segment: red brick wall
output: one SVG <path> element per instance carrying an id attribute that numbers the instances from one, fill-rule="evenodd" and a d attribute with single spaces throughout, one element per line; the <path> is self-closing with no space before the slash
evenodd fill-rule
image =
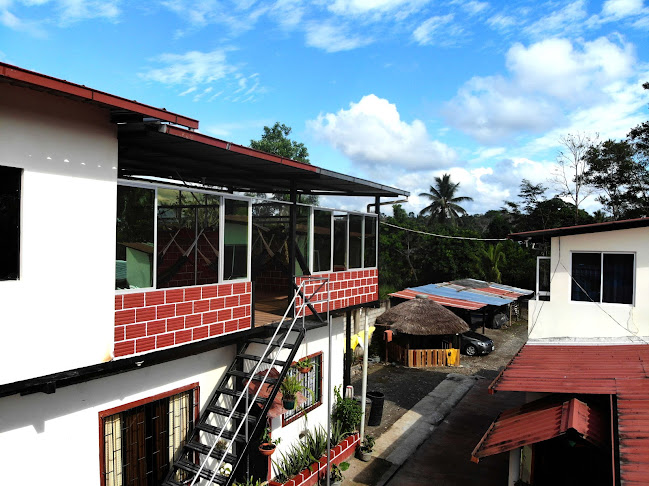
<path id="1" fill-rule="evenodd" d="M 132 293 L 115 295 L 115 320 L 114 357 L 122 357 L 181 344 L 236 331 L 251 328 L 251 282 L 239 282 Z"/>
<path id="2" fill-rule="evenodd" d="M 336 310 L 351 306 L 379 300 L 378 287 L 378 269 L 370 269 L 368 270 L 353 270 L 342 272 L 335 272 L 327 274 L 318 274 L 313 277 L 328 277 L 331 303 L 330 310 Z M 306 286 L 306 295 L 310 297 L 319 285 L 317 281 L 308 281 L 309 277 L 297 277 L 298 286 L 305 279 L 309 282 Z M 326 286 L 315 296 L 315 300 L 321 301 L 326 301 Z M 313 304 L 318 312 L 326 312 L 326 302 Z M 307 308 L 307 314 L 312 313 Z"/>

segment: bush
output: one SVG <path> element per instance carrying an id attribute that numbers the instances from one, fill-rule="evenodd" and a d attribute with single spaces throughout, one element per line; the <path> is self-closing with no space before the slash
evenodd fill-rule
<path id="1" fill-rule="evenodd" d="M 362 406 L 354 399 L 343 398 L 340 393 L 340 386 L 333 388 L 336 396 L 336 401 L 332 415 L 333 422 L 339 424 L 343 433 L 350 433 L 355 431 L 357 426 L 360 424 L 362 417 Z"/>

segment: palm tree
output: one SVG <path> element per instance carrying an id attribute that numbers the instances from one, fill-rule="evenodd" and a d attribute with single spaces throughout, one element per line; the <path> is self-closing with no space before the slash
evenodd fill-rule
<path id="1" fill-rule="evenodd" d="M 498 267 L 501 262 L 506 264 L 506 257 L 503 248 L 502 242 L 498 242 L 497 244 L 488 246 L 487 249 L 483 249 L 483 255 L 487 258 L 486 276 L 488 280 L 492 282 L 501 283 L 501 273 L 499 267 Z"/>
<path id="2" fill-rule="evenodd" d="M 460 215 L 467 215 L 466 210 L 456 203 L 467 201 L 474 201 L 471 197 L 460 196 L 456 197 L 455 194 L 459 187 L 460 183 L 453 183 L 450 179 L 450 174 L 445 174 L 441 177 L 435 177 L 436 187 L 430 185 L 430 193 L 420 193 L 419 197 L 426 197 L 431 200 L 431 204 L 422 209 L 419 214 L 423 216 L 430 214 L 429 222 L 432 222 L 436 217 L 440 223 L 445 223 L 447 219 L 455 220 Z"/>

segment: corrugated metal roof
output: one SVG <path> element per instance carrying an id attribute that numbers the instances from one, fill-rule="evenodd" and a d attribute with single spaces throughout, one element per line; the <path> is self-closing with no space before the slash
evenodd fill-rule
<path id="1" fill-rule="evenodd" d="M 441 305 L 448 307 L 452 307 L 471 310 L 477 310 L 483 307 L 486 307 L 486 304 L 481 304 L 461 299 L 456 299 L 429 294 L 421 291 L 416 291 L 412 289 L 405 289 L 405 290 L 389 294 L 391 296 L 406 299 L 413 299 L 418 295 L 426 295 L 426 297 Z"/>
<path id="2" fill-rule="evenodd" d="M 649 345 L 613 345 L 591 346 L 541 345 L 526 345 L 521 348 L 508 365 L 490 385 L 490 392 L 505 390 L 516 391 L 573 393 L 582 394 L 613 394 L 617 396 L 618 442 L 620 462 L 620 478 L 625 486 L 646 485 L 649 477 Z"/>
<path id="3" fill-rule="evenodd" d="M 477 462 L 481 458 L 554 438 L 564 434 L 571 429 L 576 431 L 586 440 L 598 446 L 606 446 L 608 436 L 606 415 L 600 411 L 575 398 L 568 400 L 554 396 L 547 399 L 542 399 L 502 412 L 492 424 L 472 453 L 472 461 Z"/>
<path id="4" fill-rule="evenodd" d="M 530 231 L 510 234 L 508 238 L 515 240 L 542 240 L 543 238 L 600 232 L 617 230 L 649 226 L 649 218 L 638 218 L 631 219 L 589 224 Z"/>

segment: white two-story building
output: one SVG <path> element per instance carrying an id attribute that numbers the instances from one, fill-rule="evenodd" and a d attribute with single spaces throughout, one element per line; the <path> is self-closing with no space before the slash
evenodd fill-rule
<path id="1" fill-rule="evenodd" d="M 528 341 L 490 386 L 490 392 L 519 391 L 527 393 L 528 403 L 521 408 L 503 412 L 496 420 L 473 452 L 474 460 L 497 453 L 510 452 L 510 484 L 553 485 L 571 484 L 606 485 L 649 485 L 649 298 L 649 218 L 644 218 L 514 234 L 509 237 L 515 240 L 550 244 L 550 257 L 540 257 L 537 272 L 537 298 L 529 303 Z"/>
<path id="2" fill-rule="evenodd" d="M 273 438 L 284 438 L 279 448 L 287 447 L 305 428 L 327 423 L 327 389 L 343 383 L 344 323 L 354 309 L 375 306 L 378 301 L 378 210 L 381 198 L 408 195 L 403 191 L 199 134 L 196 120 L 0 62 L 0 404 L 0 456 L 8 482 L 114 486 L 172 484 L 194 476 L 204 462 L 203 472 L 224 462 L 239 466 L 237 476 L 271 477 L 271 465 L 255 456 L 257 439 L 268 423 Z M 279 382 L 296 371 L 290 364 L 310 356 L 315 366 L 298 378 L 312 391 L 298 410 L 289 411 L 277 406 Z M 371 196 L 375 213 L 352 212 L 300 204 L 301 195 Z M 268 384 L 261 395 L 241 393 L 251 377 Z M 245 193 L 286 194 L 287 201 L 249 197 Z M 214 484 L 230 483 L 235 475 L 224 477 L 217 469 Z M 227 445 L 224 451 L 211 446 L 220 439 Z M 309 319 L 290 319 L 302 313 Z"/>

